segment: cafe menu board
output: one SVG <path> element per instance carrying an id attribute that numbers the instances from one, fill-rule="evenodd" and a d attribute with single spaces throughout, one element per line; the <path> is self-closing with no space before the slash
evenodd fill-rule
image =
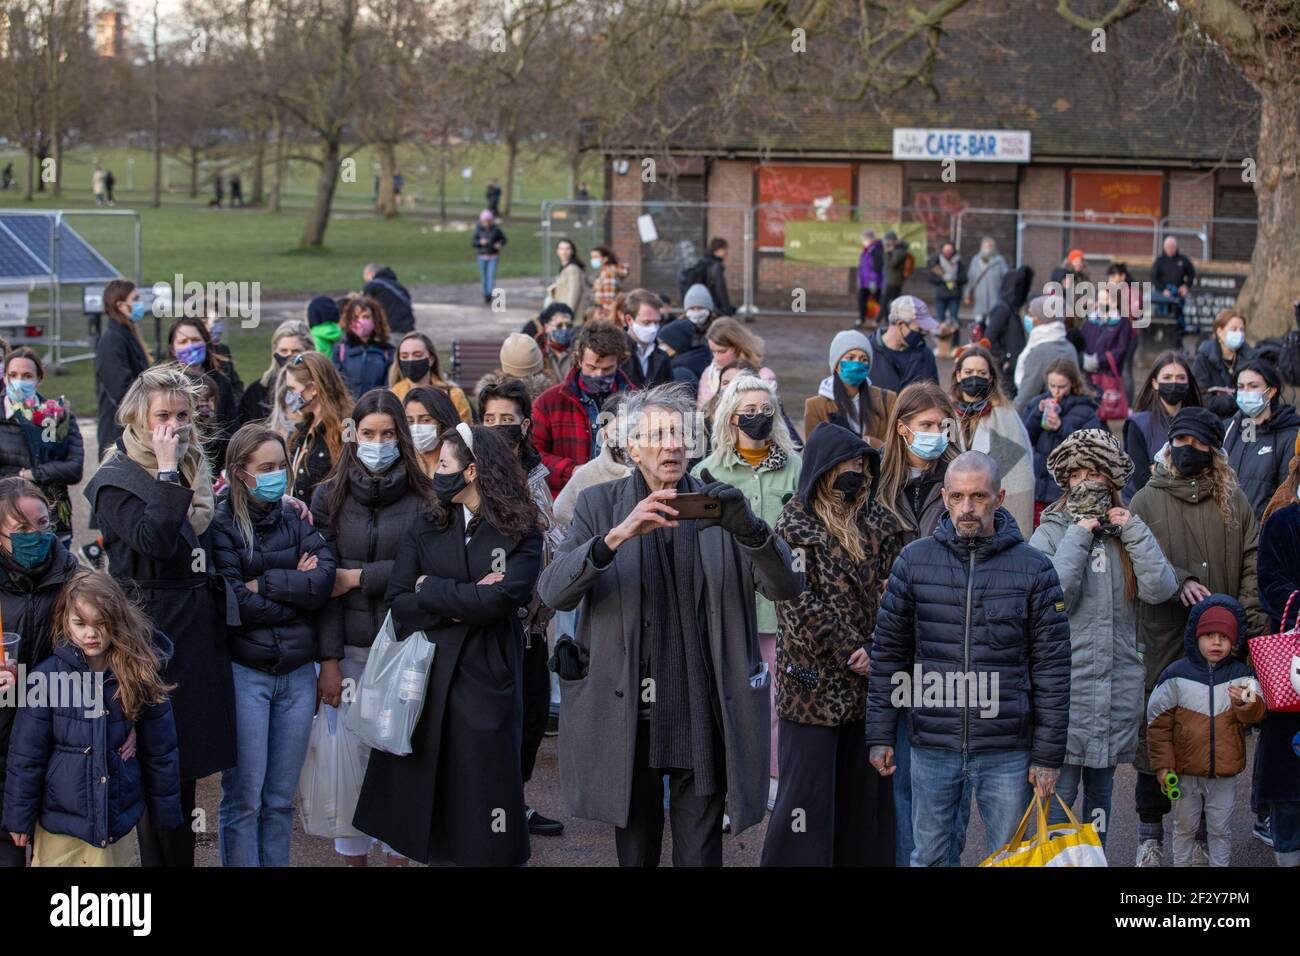
<path id="1" fill-rule="evenodd" d="M 1237 299 L 1245 280 L 1245 276 L 1221 273 L 1198 273 L 1194 280 L 1184 307 L 1184 314 L 1187 330 L 1208 333 L 1212 327 L 1214 318 L 1220 310 L 1235 307 Z"/>

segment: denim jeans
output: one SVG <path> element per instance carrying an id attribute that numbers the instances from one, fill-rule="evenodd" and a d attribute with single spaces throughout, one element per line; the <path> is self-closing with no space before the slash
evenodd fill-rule
<path id="1" fill-rule="evenodd" d="M 1275 801 L 1271 807 L 1271 825 L 1276 863 L 1280 867 L 1300 867 L 1300 801 Z"/>
<path id="2" fill-rule="evenodd" d="M 306 754 L 316 702 L 316 669 L 310 662 L 287 674 L 277 676 L 232 662 L 236 712 L 237 765 L 222 773 L 222 793 L 219 809 L 219 843 L 222 866 L 288 866 L 293 825 L 293 803 Z"/>
<path id="3" fill-rule="evenodd" d="M 1083 811 L 1075 814 L 1082 824 L 1095 823 L 1104 846 L 1111 817 L 1112 790 L 1116 767 L 1096 768 L 1065 764 L 1057 781 L 1056 791 L 1067 806 L 1074 810 L 1081 781 L 1084 794 Z M 1050 802 L 1048 824 L 1063 824 L 1068 822 L 1059 802 L 1053 798 Z"/>
<path id="4" fill-rule="evenodd" d="M 951 318 L 952 322 L 958 322 L 958 318 L 960 303 L 960 298 L 936 298 L 936 307 L 935 320 L 941 323 L 947 318 Z M 954 339 L 954 343 L 959 339 L 959 335 Z"/>
<path id="5" fill-rule="evenodd" d="M 955 848 L 962 832 L 961 816 L 966 786 L 970 786 L 986 829 L 987 854 L 991 854 L 1008 842 L 1029 803 L 1031 791 L 1027 778 L 1030 756 L 1028 751 L 1003 751 L 967 754 L 939 748 L 913 747 L 911 752 L 912 813 L 914 847 L 911 866 L 951 866 Z"/>
<path id="6" fill-rule="evenodd" d="M 915 845 L 913 840 L 910 762 L 911 749 L 906 715 L 899 715 L 894 750 L 894 762 L 897 769 L 892 777 L 894 787 L 896 843 L 895 866 L 904 867 L 910 866 L 911 855 Z M 953 843 L 948 865 L 954 867 L 960 867 L 960 857 L 964 847 L 970 812 L 970 784 L 964 781 L 959 801 L 958 816 Z"/>
<path id="7" fill-rule="evenodd" d="M 498 257 L 479 257 L 478 261 L 482 290 L 485 297 L 489 297 L 493 292 L 498 261 Z"/>

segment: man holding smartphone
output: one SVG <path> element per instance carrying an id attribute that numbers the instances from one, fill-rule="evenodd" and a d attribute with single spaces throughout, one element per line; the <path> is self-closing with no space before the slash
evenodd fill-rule
<path id="1" fill-rule="evenodd" d="M 764 818 L 768 802 L 770 676 L 759 655 L 754 598 L 756 591 L 773 601 L 794 599 L 804 587 L 790 550 L 750 508 L 744 494 L 726 483 L 690 478 L 685 467 L 698 434 L 694 397 L 688 388 L 671 383 L 631 394 L 623 409 L 628 456 L 636 467 L 626 479 L 589 487 L 579 497 L 569 535 L 538 582 L 543 601 L 560 611 L 580 608 L 577 644 L 588 662 L 587 671 L 562 680 L 560 758 L 562 790 L 575 815 L 613 824 L 620 866 L 658 866 L 663 834 L 663 775 L 669 776 L 674 866 L 721 866 L 724 802 L 736 834 Z M 698 494 L 718 502 L 712 518 L 689 519 L 672 506 L 678 494 Z"/>

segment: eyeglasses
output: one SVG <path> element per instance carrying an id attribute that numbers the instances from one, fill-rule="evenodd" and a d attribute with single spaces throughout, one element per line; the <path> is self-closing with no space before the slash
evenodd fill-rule
<path id="1" fill-rule="evenodd" d="M 293 366 L 303 365 L 306 352 L 302 352 L 291 357 L 288 362 L 288 365 Z"/>

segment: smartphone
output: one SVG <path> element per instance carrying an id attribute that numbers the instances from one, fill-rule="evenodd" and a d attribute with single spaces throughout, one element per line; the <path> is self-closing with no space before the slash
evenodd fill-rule
<path id="1" fill-rule="evenodd" d="M 721 504 L 718 499 L 697 492 L 680 494 L 665 503 L 677 511 L 677 520 L 688 519 L 717 518 L 721 517 Z"/>

